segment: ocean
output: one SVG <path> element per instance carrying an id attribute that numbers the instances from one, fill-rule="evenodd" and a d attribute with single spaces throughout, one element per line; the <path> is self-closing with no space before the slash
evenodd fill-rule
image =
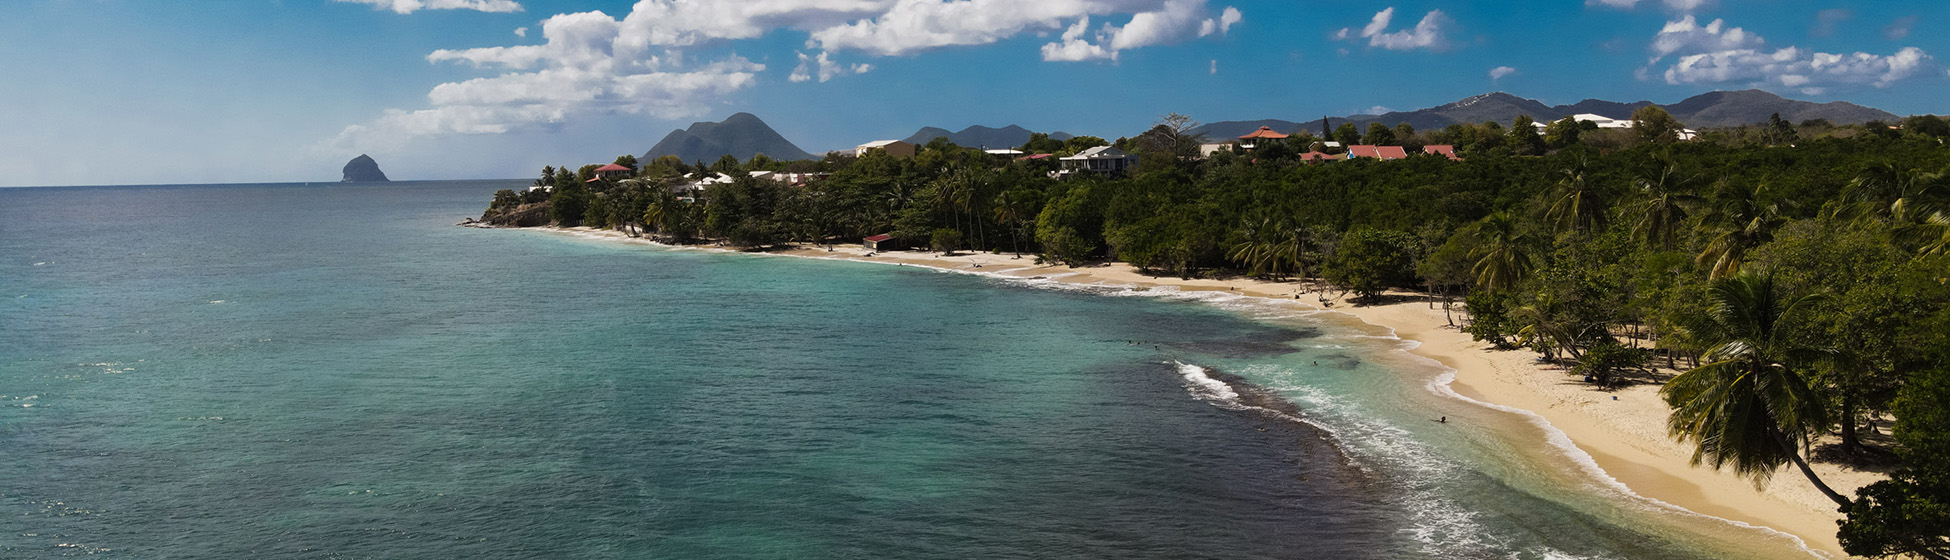
<path id="1" fill-rule="evenodd" d="M 1663 508 L 1607 483 L 1529 418 L 1444 395 L 1442 367 L 1404 352 L 1412 345 L 1337 315 L 1234 296 L 1013 280 L 888 265 L 650 247 L 547 232 L 453 227 L 517 180 L 363 184 L 0 188 L 0 557 L 236 558 L 1705 558 L 1776 557 L 1785 538 Z"/>

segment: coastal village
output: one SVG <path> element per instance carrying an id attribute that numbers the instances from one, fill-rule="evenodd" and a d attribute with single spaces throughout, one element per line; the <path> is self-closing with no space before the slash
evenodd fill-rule
<path id="1" fill-rule="evenodd" d="M 1141 135 L 1115 139 L 1033 137 L 1022 146 L 965 148 L 946 141 L 877 140 L 805 161 L 636 159 L 545 172 L 527 192 L 502 191 L 479 221 L 485 225 L 557 225 L 616 239 L 917 266 L 1034 280 L 1227 293 L 1344 312 L 1425 344 L 1418 353 L 1456 369 L 1455 391 L 1541 414 L 1607 474 L 1637 493 L 1728 519 L 1787 530 L 1822 551 L 1861 553 L 1881 544 L 1862 530 L 1897 505 L 1854 493 L 1920 484 L 1924 459 L 1887 438 L 1927 412 L 1902 391 L 1931 357 L 1888 353 L 1890 337 L 1941 338 L 1928 317 L 1950 317 L 1950 292 L 1940 281 L 1950 249 L 1943 169 L 1950 168 L 1950 125 L 1932 115 L 1850 124 L 1780 118 L 1743 126 L 1692 130 L 1653 105 L 1624 120 L 1582 113 L 1539 124 L 1526 117 L 1426 131 L 1372 122 L 1364 134 L 1348 121 L 1327 130 L 1259 128 L 1218 141 L 1192 131 L 1197 123 L 1172 114 Z M 1701 330 L 1703 302 L 1718 290 L 1769 290 L 1767 299 L 1816 290 L 1847 299 L 1890 284 L 1925 315 L 1890 316 L 1876 335 L 1805 339 L 1849 352 L 1870 369 L 1839 376 L 1833 362 L 1807 362 L 1779 372 L 1818 390 L 1795 403 L 1805 415 L 1798 425 L 1742 426 L 1693 409 L 1697 383 L 1730 362 L 1724 345 L 1743 343 Z M 1745 459 L 1713 447 L 1724 429 L 1778 430 L 1802 439 Z M 1834 309 L 1800 328 L 1840 329 L 1866 315 Z"/>

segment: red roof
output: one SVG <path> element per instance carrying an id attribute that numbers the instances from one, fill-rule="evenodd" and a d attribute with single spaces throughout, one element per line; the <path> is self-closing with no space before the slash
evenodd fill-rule
<path id="1" fill-rule="evenodd" d="M 595 169 L 596 172 L 622 171 L 626 172 L 631 171 L 629 168 L 612 163 Z"/>
<path id="2" fill-rule="evenodd" d="M 863 241 L 874 242 L 881 242 L 893 239 L 893 237 L 889 234 L 882 234 L 873 236 L 867 237 Z"/>
<path id="3" fill-rule="evenodd" d="M 1283 139 L 1288 137 L 1288 135 L 1275 132 L 1269 127 L 1262 126 L 1257 130 L 1246 135 L 1240 136 L 1239 139 L 1257 139 L 1261 138 L 1268 139 Z"/>
<path id="4" fill-rule="evenodd" d="M 1401 146 L 1395 146 L 1354 145 L 1348 147 L 1348 158 L 1367 157 L 1387 160 L 1406 159 L 1406 152 Z"/>
<path id="5" fill-rule="evenodd" d="M 602 178 L 600 177 L 594 177 L 584 182 L 589 183 L 594 183 L 602 180 Z"/>
<path id="6" fill-rule="evenodd" d="M 1048 158 L 1054 155 L 1045 153 L 1043 154 L 1036 154 L 1020 157 L 1016 160 L 1032 160 Z"/>
<path id="7" fill-rule="evenodd" d="M 1337 161 L 1343 159 L 1344 156 L 1328 154 L 1321 152 L 1309 151 L 1311 152 L 1302 153 L 1297 156 L 1302 160 L 1308 162 L 1317 161 Z"/>
<path id="8" fill-rule="evenodd" d="M 1444 156 L 1451 160 L 1460 161 L 1460 159 L 1455 153 L 1453 145 L 1428 145 L 1423 148 L 1424 153 L 1440 155 Z"/>

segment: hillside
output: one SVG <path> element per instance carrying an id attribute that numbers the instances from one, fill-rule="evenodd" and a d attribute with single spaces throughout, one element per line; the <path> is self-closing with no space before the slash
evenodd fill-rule
<path id="1" fill-rule="evenodd" d="M 645 161 L 665 155 L 674 155 L 686 162 L 712 162 L 727 154 L 746 161 L 760 152 L 775 160 L 802 160 L 816 158 L 780 135 L 755 115 L 741 112 L 733 115 L 720 122 L 695 122 L 686 129 L 672 131 L 643 155 Z"/>
<path id="2" fill-rule="evenodd" d="M 1795 122 L 1820 118 L 1838 124 L 1854 124 L 1874 120 L 1897 119 L 1895 114 L 1846 102 L 1817 103 L 1784 98 L 1761 90 L 1711 92 L 1661 106 L 1687 126 L 1695 129 L 1746 125 L 1765 122 L 1771 114 L 1779 113 L 1784 119 Z M 1647 101 L 1625 103 L 1589 98 L 1574 104 L 1553 106 L 1500 91 L 1467 98 L 1437 107 L 1378 115 L 1354 115 L 1330 118 L 1332 127 L 1351 121 L 1364 129 L 1370 123 L 1379 122 L 1390 126 L 1405 122 L 1419 130 L 1440 129 L 1453 124 L 1495 121 L 1507 124 L 1523 114 L 1539 121 L 1554 120 L 1576 114 L 1589 113 L 1614 118 L 1628 118 L 1633 111 L 1654 103 Z M 1303 130 L 1321 134 L 1322 119 L 1300 122 L 1272 119 L 1258 120 L 1213 122 L 1193 130 L 1215 140 L 1234 138 L 1265 126 L 1287 133 Z"/>
<path id="3" fill-rule="evenodd" d="M 999 129 L 977 125 L 965 128 L 958 132 L 951 132 L 945 129 L 934 127 L 924 127 L 903 141 L 923 146 L 937 137 L 945 137 L 957 146 L 994 149 L 1018 147 L 1027 142 L 1034 132 L 1013 124 Z M 1072 135 L 1061 131 L 1049 133 L 1051 138 L 1059 140 L 1068 140 Z"/>

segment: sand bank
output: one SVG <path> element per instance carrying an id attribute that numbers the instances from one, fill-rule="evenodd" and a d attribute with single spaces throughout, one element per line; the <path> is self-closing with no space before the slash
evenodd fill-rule
<path id="1" fill-rule="evenodd" d="M 1839 557 L 1844 556 L 1835 538 L 1837 508 L 1791 467 L 1785 467 L 1764 490 L 1732 474 L 1689 465 L 1691 449 L 1666 437 L 1667 406 L 1657 396 L 1658 385 L 1636 385 L 1608 392 L 1583 383 L 1555 366 L 1542 363 L 1528 350 L 1498 351 L 1450 326 L 1442 308 L 1420 300 L 1361 307 L 1340 299 L 1327 299 L 1297 283 L 1245 279 L 1183 279 L 1145 275 L 1122 263 L 1082 268 L 1037 264 L 1033 255 L 966 253 L 951 256 L 915 251 L 868 252 L 856 244 L 823 248 L 802 248 L 772 254 L 910 265 L 1025 278 L 1040 277 L 1068 283 L 1220 291 L 1289 301 L 1296 305 L 1344 313 L 1421 345 L 1410 352 L 1440 362 L 1457 372 L 1450 388 L 1465 398 L 1532 412 L 1569 437 L 1603 472 L 1638 495 L 1693 512 L 1780 531 L 1802 539 L 1808 547 Z M 1882 476 L 1818 462 L 1814 467 L 1823 480 L 1845 494 Z M 642 242 L 617 232 L 575 228 L 568 233 Z"/>

